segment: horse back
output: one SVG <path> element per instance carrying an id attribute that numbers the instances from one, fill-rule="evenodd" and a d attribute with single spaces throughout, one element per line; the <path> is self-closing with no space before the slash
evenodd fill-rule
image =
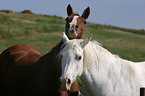
<path id="1" fill-rule="evenodd" d="M 8 95 L 9 96 L 10 92 L 9 94 L 8 88 L 9 89 L 6 83 L 7 79 L 10 76 L 7 74 L 12 73 L 14 72 L 9 69 L 15 69 L 16 67 L 27 66 L 31 66 L 33 64 L 42 56 L 40 52 L 36 50 L 36 49 L 26 45 L 20 44 L 22 45 L 15 45 L 11 47 L 10 47 L 3 51 L 0 55 L 0 94 Z"/>
<path id="2" fill-rule="evenodd" d="M 23 44 L 19 45 L 15 45 L 7 49 L 1 53 L 1 55 L 0 59 L 3 59 L 0 61 L 5 61 L 7 59 L 8 62 L 10 60 L 8 59 L 13 59 L 14 60 L 16 65 L 19 66 L 26 66 L 34 63 L 42 56 L 41 53 L 34 48 L 26 45 L 21 45 Z"/>

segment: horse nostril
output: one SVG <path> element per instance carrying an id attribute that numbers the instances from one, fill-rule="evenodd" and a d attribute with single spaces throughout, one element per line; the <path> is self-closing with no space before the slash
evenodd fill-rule
<path id="1" fill-rule="evenodd" d="M 70 85 L 71 81 L 70 79 L 67 79 L 66 83 Z"/>
<path id="2" fill-rule="evenodd" d="M 74 33 L 74 30 L 69 31 L 72 33 Z"/>
<path id="3" fill-rule="evenodd" d="M 76 25 L 75 28 L 78 28 L 78 25 Z"/>

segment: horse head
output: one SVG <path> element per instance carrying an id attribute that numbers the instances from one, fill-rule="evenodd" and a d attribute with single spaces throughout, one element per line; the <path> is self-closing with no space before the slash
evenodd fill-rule
<path id="1" fill-rule="evenodd" d="M 88 7 L 85 9 L 82 15 L 83 16 L 79 16 L 79 14 L 78 13 L 74 13 L 72 8 L 70 4 L 67 6 L 67 13 L 68 17 L 66 19 L 66 25 L 65 29 L 66 35 L 67 35 L 69 39 L 75 39 L 73 38 L 78 39 L 80 39 L 82 36 L 82 32 L 83 34 L 84 27 L 86 23 L 86 20 L 89 16 L 90 12 L 90 8 Z"/>
<path id="2" fill-rule="evenodd" d="M 65 46 L 61 51 L 59 54 L 59 56 L 61 60 L 62 73 L 61 76 L 60 80 L 61 82 L 61 88 L 64 90 L 70 90 L 72 84 L 77 78 L 77 77 L 81 75 L 83 71 L 83 56 L 84 58 L 83 50 L 86 45 L 87 45 L 90 40 L 92 36 L 91 36 L 88 38 L 84 40 L 80 39 L 76 39 L 70 40 L 69 39 L 65 34 L 64 32 L 63 41 L 64 43 L 65 41 Z"/>

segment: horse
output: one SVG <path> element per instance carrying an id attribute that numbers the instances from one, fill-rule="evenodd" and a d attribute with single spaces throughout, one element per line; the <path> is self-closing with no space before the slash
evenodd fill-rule
<path id="1" fill-rule="evenodd" d="M 58 56 L 61 62 L 62 71 L 61 80 L 61 86 L 62 90 L 69 90 L 71 86 L 71 85 L 77 77 L 81 77 L 80 78 L 91 94 L 90 96 L 139 96 L 140 92 L 140 88 L 145 87 L 145 62 L 134 62 L 120 58 L 119 56 L 113 54 L 106 49 L 101 46 L 97 41 L 90 41 L 90 40 L 92 36 L 86 39 L 77 39 L 69 40 L 69 39 L 64 33 L 63 40 L 66 42 L 64 46 L 61 50 Z"/>
<path id="2" fill-rule="evenodd" d="M 60 90 L 60 88 L 59 79 L 61 74 L 61 70 L 60 63 L 57 62 L 57 58 L 56 57 L 58 53 L 63 42 L 62 41 L 57 45 L 49 52 L 43 56 L 42 56 L 40 52 L 34 48 L 26 45 L 20 44 L 12 46 L 3 51 L 0 55 L 0 95 L 5 96 L 12 96 L 10 95 L 17 96 L 69 96 L 78 96 L 78 90 L 79 92 L 77 80 L 75 81 L 70 91 L 69 92 L 67 91 Z"/>
<path id="3" fill-rule="evenodd" d="M 89 16 L 90 12 L 90 8 L 88 7 L 85 9 L 82 15 L 83 16 L 79 16 L 79 14 L 78 13 L 74 13 L 72 8 L 70 4 L 67 6 L 67 12 L 68 18 L 67 16 L 66 21 L 65 32 L 69 38 L 70 39 L 75 39 L 73 38 L 77 39 L 81 39 L 82 37 L 83 32 L 86 22 L 86 20 Z"/>

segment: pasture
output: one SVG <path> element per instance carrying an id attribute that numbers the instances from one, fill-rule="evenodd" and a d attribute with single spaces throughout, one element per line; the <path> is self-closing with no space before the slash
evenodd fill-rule
<path id="1" fill-rule="evenodd" d="M 51 48 L 53 46 L 59 42 L 62 36 L 62 32 L 66 30 L 64 29 L 65 25 L 65 19 L 61 17 L 46 15 L 42 15 L 34 14 L 36 15 L 17 13 L 19 12 L 9 13 L 2 13 L 1 11 L 0 16 L 0 52 L 7 48 L 8 47 L 15 44 L 25 44 L 33 47 L 40 51 L 43 54 L 47 53 Z M 137 30 L 121 28 L 108 25 L 104 25 L 89 23 L 87 23 L 83 34 L 83 38 L 87 38 L 90 34 L 94 34 L 93 35 L 92 39 L 97 41 L 101 43 L 104 47 L 114 54 L 118 54 L 121 58 L 126 59 L 133 61 L 144 61 L 145 59 L 145 42 L 144 44 L 145 38 L 145 31 L 143 30 Z"/>
<path id="2" fill-rule="evenodd" d="M 27 45 L 35 48 L 43 54 L 44 54 L 48 53 L 53 46 L 57 44 L 61 40 L 62 36 L 62 32 L 66 31 L 65 30 L 65 18 L 55 16 L 32 14 L 34 15 L 28 14 L 24 14 L 16 12 L 12 13 L 6 13 L 0 12 L 0 52 L 13 45 L 18 44 L 25 44 Z M 87 38 L 91 34 L 93 35 L 92 40 L 96 40 L 100 43 L 101 43 L 103 47 L 112 53 L 115 54 L 119 55 L 121 58 L 137 62 L 141 61 L 145 61 L 145 42 L 144 44 L 145 38 L 145 31 L 143 30 L 138 30 L 122 28 L 108 25 L 104 25 L 91 23 L 87 23 L 82 38 Z M 80 79 L 78 83 L 81 83 Z"/>

